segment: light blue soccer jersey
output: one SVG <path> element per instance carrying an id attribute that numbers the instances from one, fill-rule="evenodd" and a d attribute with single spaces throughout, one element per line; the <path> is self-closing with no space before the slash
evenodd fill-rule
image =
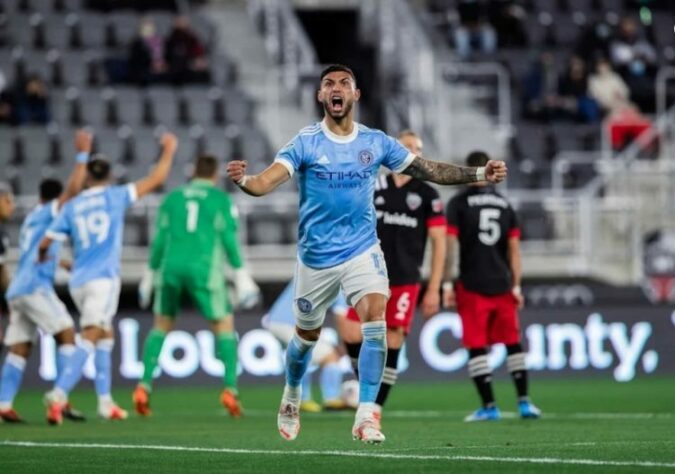
<path id="1" fill-rule="evenodd" d="M 58 261 L 58 254 L 61 246 L 60 242 L 54 242 L 49 249 L 47 262 L 37 264 L 39 244 L 49 227 L 58 216 L 59 210 L 57 200 L 46 203 L 38 205 L 27 215 L 22 224 L 19 237 L 20 256 L 17 268 L 7 292 L 6 296 L 8 300 L 33 293 L 40 289 L 47 288 L 52 289 Z"/>
<path id="2" fill-rule="evenodd" d="M 74 261 L 70 287 L 77 288 L 92 280 L 103 278 L 115 278 L 119 276 L 125 211 L 137 198 L 135 184 L 120 186 L 97 187 L 86 190 L 65 205 L 62 211 L 47 232 L 47 236 L 60 241 L 70 238 L 73 247 Z"/>
<path id="3" fill-rule="evenodd" d="M 395 139 L 380 131 L 355 123 L 353 132 L 348 136 L 338 136 L 331 132 L 323 121 L 300 131 L 298 135 L 277 154 L 275 161 L 285 166 L 291 175 L 297 174 L 300 203 L 298 252 L 303 263 L 312 268 L 329 268 L 340 264 L 364 252 L 377 242 L 375 209 L 373 203 L 374 184 L 381 164 L 395 172 L 401 172 L 410 165 L 415 157 Z"/>
<path id="4" fill-rule="evenodd" d="M 294 290 L 294 281 L 291 281 L 279 296 L 270 309 L 265 318 L 265 324 L 273 323 L 284 324 L 294 326 L 296 324 L 293 310 Z M 345 312 L 349 307 L 341 291 L 329 310 L 335 313 Z"/>

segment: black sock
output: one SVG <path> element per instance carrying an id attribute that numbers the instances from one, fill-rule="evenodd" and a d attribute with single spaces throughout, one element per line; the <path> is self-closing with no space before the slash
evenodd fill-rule
<path id="1" fill-rule="evenodd" d="M 386 363 L 382 380 L 375 403 L 383 407 L 391 389 L 396 382 L 397 378 L 397 365 L 400 348 L 395 349 L 388 349 Z"/>
<path id="2" fill-rule="evenodd" d="M 346 350 L 349 357 L 350 357 L 352 368 L 358 380 L 358 363 L 359 355 L 361 348 L 361 343 L 359 342 L 357 343 L 345 343 Z"/>
<path id="3" fill-rule="evenodd" d="M 526 400 L 528 399 L 528 375 L 525 366 L 525 355 L 521 344 L 515 344 L 507 346 L 507 366 L 515 386 L 519 401 Z"/>
<path id="4" fill-rule="evenodd" d="M 492 376 L 487 359 L 487 351 L 484 349 L 470 349 L 469 352 L 470 357 L 469 362 L 469 374 L 474 382 L 482 402 L 483 407 L 490 408 L 495 405 L 495 401 L 491 383 L 492 381 Z"/>

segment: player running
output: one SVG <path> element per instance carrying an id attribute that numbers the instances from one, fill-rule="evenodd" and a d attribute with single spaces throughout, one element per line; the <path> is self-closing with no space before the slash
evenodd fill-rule
<path id="1" fill-rule="evenodd" d="M 219 164 L 214 156 L 204 155 L 197 158 L 193 180 L 189 183 L 174 190 L 164 198 L 157 217 L 155 237 L 152 246 L 147 279 L 153 279 L 155 295 L 154 306 L 155 319 L 153 328 L 146 338 L 143 351 L 144 373 L 133 394 L 134 409 L 141 416 L 151 416 L 150 400 L 153 378 L 166 335 L 174 329 L 176 316 L 184 293 L 189 294 L 196 307 L 209 322 L 216 339 L 216 355 L 224 365 L 224 387 L 220 401 L 233 417 L 240 417 L 243 412 L 238 396 L 237 381 L 237 336 L 235 332 L 231 305 L 223 275 L 226 260 L 235 272 L 235 287 L 239 292 L 238 296 L 248 298 L 251 292 L 259 291 L 244 267 L 237 236 L 238 213 L 228 194 L 217 188 Z M 142 295 L 142 300 L 149 301 L 149 295 Z M 141 284 L 141 293 L 146 292 Z"/>
<path id="2" fill-rule="evenodd" d="M 322 335 L 317 342 L 311 357 L 311 364 L 321 368 L 320 385 L 323 401 L 323 408 L 327 410 L 339 410 L 348 408 L 341 396 L 342 370 L 339 363 L 340 357 L 334 344 Z M 294 282 L 291 281 L 277 299 L 269 311 L 263 318 L 263 326 L 271 332 L 286 348 L 293 338 L 295 331 L 295 317 L 293 312 Z M 311 388 L 311 374 L 308 370 L 303 377 L 300 410 L 310 412 L 321 412 L 322 406 L 312 399 Z M 338 319 L 342 319 L 347 313 L 348 307 L 344 297 L 341 292 L 335 301 L 330 304 L 330 309 Z"/>
<path id="3" fill-rule="evenodd" d="M 360 401 L 352 431 L 353 438 L 372 443 L 380 443 L 386 438 L 379 429 L 374 415 L 375 401 L 382 378 L 386 355 L 386 327 L 384 316 L 389 290 L 387 271 L 376 233 L 376 221 L 372 198 L 378 170 L 381 164 L 396 172 L 443 184 L 457 184 L 487 180 L 497 183 L 506 177 L 506 167 L 503 162 L 491 161 L 483 168 L 470 168 L 429 161 L 411 153 L 391 137 L 378 130 L 370 129 L 354 121 L 354 104 L 361 98 L 353 72 L 347 66 L 333 65 L 322 71 L 317 98 L 325 110 L 323 121 L 305 128 L 279 152 L 273 164 L 258 175 L 246 175 L 246 161 L 233 161 L 228 164 L 228 175 L 243 191 L 254 196 L 266 195 L 297 173 L 300 196 L 298 253 L 294 306 L 296 331 L 286 353 L 286 382 L 278 415 L 278 428 L 281 436 L 288 440 L 296 439 L 300 429 L 299 406 L 301 398 L 301 381 L 311 359 L 312 350 L 319 338 L 326 310 L 342 288 L 349 304 L 355 308 L 362 322 L 363 344 L 359 355 Z"/>
<path id="4" fill-rule="evenodd" d="M 389 278 L 390 298 L 387 303 L 385 316 L 387 328 L 387 349 L 386 364 L 381 385 L 375 401 L 374 413 L 377 420 L 381 419 L 382 408 L 397 378 L 397 368 L 399 353 L 412 324 L 421 287 L 421 272 L 427 240 L 431 239 L 431 269 L 429 281 L 421 303 L 423 317 L 428 318 L 438 313 L 440 306 L 441 283 L 443 278 L 446 246 L 445 228 L 446 222 L 443 212 L 443 204 L 436 190 L 424 182 L 406 175 L 394 173 L 378 177 L 375 187 L 374 201 L 377 219 L 377 233 L 383 250 Z M 355 310 L 351 307 L 347 318 L 341 321 L 339 327 L 354 369 L 358 373 L 357 361 L 361 346 L 360 320 Z M 419 155 L 422 150 L 422 142 L 418 135 L 408 129 L 399 134 L 399 140 L 412 154 Z"/>
<path id="5" fill-rule="evenodd" d="M 69 283 L 70 293 L 80 313 L 81 346 L 75 355 L 78 363 L 58 376 L 54 389 L 46 394 L 47 420 L 52 424 L 60 424 L 68 394 L 81 378 L 83 366 L 90 354 L 95 354 L 94 363 L 96 371 L 95 386 L 98 397 L 98 415 L 105 419 L 118 420 L 127 418 L 127 412 L 116 404 L 111 395 L 111 354 L 114 343 L 113 319 L 116 313 L 119 300 L 120 282 L 119 276 L 125 211 L 138 199 L 152 192 L 164 183 L 170 171 L 177 145 L 177 139 L 173 134 L 165 133 L 161 139 L 162 151 L 158 163 L 146 177 L 134 183 L 120 186 L 111 186 L 111 164 L 99 155 L 95 156 L 87 164 L 86 190 L 66 204 L 56 220 L 52 223 L 40 245 L 40 261 L 47 261 L 47 252 L 53 241 L 63 241 L 69 238 L 72 242 L 74 257 L 72 276 Z"/>
<path id="6" fill-rule="evenodd" d="M 448 246 L 446 268 L 447 282 L 443 284 L 443 300 L 446 307 L 456 306 L 463 325 L 463 344 L 469 352 L 468 373 L 475 383 L 483 406 L 465 418 L 468 422 L 500 419 L 501 415 L 495 403 L 491 382 L 492 376 L 487 353 L 489 345 L 505 343 L 507 351 L 507 367 L 513 379 L 517 393 L 519 414 L 523 418 L 538 418 L 542 412 L 529 400 L 527 373 L 517 311 L 523 307 L 524 300 L 521 291 L 520 231 L 515 213 L 508 201 L 491 186 L 481 183 L 475 183 L 449 200 L 446 214 L 448 222 L 447 231 Z M 448 281 L 453 265 L 454 248 L 459 241 L 460 250 L 459 274 L 454 286 Z M 467 159 L 468 166 L 484 166 L 490 159 L 484 152 L 472 152 Z"/>
<path id="7" fill-rule="evenodd" d="M 43 180 L 39 186 L 40 202 L 26 217 L 22 224 L 19 238 L 20 256 L 17 269 L 6 295 L 10 309 L 10 320 L 5 338 L 9 351 L 3 364 L 0 379 L 0 417 L 4 422 L 24 422 L 13 408 L 13 401 L 19 390 L 27 360 L 37 339 L 39 328 L 43 333 L 53 335 L 58 346 L 57 355 L 57 372 L 63 372 L 76 350 L 74 324 L 70 315 L 56 294 L 53 285 L 61 244 L 55 241 L 48 250 L 49 260 L 41 264 L 36 264 L 39 243 L 65 203 L 81 191 L 86 174 L 86 164 L 91 153 L 92 135 L 80 130 L 75 136 L 75 146 L 77 151 L 76 164 L 70 176 L 65 191 L 59 181 L 52 179 Z M 63 410 L 66 417 L 78 421 L 83 420 L 83 416 L 68 406 Z"/>

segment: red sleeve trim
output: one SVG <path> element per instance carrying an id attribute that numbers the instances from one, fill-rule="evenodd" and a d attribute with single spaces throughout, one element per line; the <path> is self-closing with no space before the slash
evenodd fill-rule
<path id="1" fill-rule="evenodd" d="M 509 231 L 508 236 L 510 238 L 520 238 L 521 236 L 521 229 L 519 228 L 514 228 Z"/>
<path id="2" fill-rule="evenodd" d="M 434 216 L 427 219 L 426 224 L 427 228 L 443 226 L 446 226 L 447 223 L 445 217 L 442 215 L 437 215 L 439 216 Z"/>
<path id="3" fill-rule="evenodd" d="M 448 224 L 446 230 L 447 235 L 459 236 L 459 231 L 458 227 L 450 224 Z"/>

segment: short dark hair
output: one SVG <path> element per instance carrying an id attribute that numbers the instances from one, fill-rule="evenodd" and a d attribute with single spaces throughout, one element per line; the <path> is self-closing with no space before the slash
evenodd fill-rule
<path id="1" fill-rule="evenodd" d="M 467 156 L 466 160 L 466 164 L 469 166 L 476 167 L 485 166 L 490 159 L 487 153 L 482 151 L 473 151 Z"/>
<path id="2" fill-rule="evenodd" d="M 194 176 L 198 178 L 209 178 L 214 177 L 218 169 L 219 164 L 217 158 L 212 155 L 200 155 L 197 159 L 195 165 Z"/>
<path id="3" fill-rule="evenodd" d="M 325 76 L 331 73 L 340 71 L 348 73 L 353 79 L 356 83 L 356 77 L 352 69 L 347 66 L 340 64 L 332 64 L 325 68 L 321 73 L 320 78 L 320 83 Z"/>
<path id="4" fill-rule="evenodd" d="M 87 164 L 87 169 L 88 175 L 96 181 L 102 181 L 108 179 L 110 175 L 111 169 L 111 165 L 107 160 L 104 155 L 96 154 L 90 160 Z"/>
<path id="5" fill-rule="evenodd" d="M 42 181 L 39 186 L 39 191 L 40 199 L 45 202 L 50 201 L 59 197 L 63 191 L 63 186 L 61 182 L 55 179 L 48 178 Z"/>

